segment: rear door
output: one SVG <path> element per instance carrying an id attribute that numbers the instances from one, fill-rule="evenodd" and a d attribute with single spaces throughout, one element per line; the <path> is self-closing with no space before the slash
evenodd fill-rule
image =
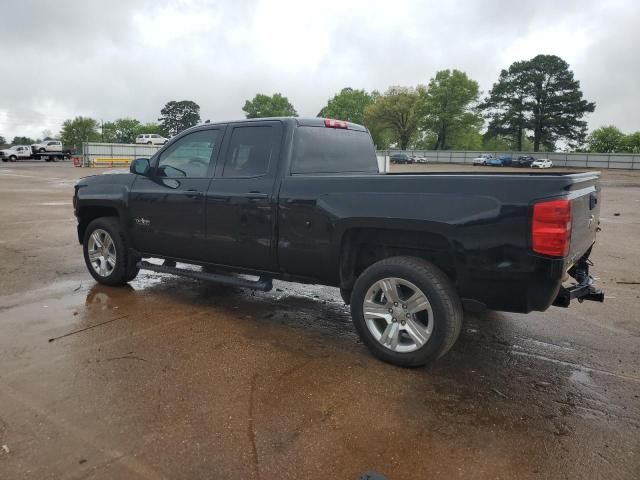
<path id="1" fill-rule="evenodd" d="M 284 127 L 281 121 L 261 121 L 229 125 L 223 147 L 223 155 L 218 163 L 215 176 L 206 194 L 206 257 L 209 262 L 265 270 L 275 270 L 277 265 L 275 244 L 275 181 L 278 167 Z"/>
<path id="2" fill-rule="evenodd" d="M 205 196 L 214 171 L 217 156 L 225 127 L 217 125 L 189 133 L 179 138 L 169 146 L 156 158 L 150 176 L 137 175 L 129 196 L 132 224 L 131 229 L 135 246 L 144 253 L 188 259 L 201 259 L 204 252 L 205 242 Z"/>

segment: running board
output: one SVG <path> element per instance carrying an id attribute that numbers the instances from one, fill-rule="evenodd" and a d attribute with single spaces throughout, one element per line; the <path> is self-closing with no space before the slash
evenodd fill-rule
<path id="1" fill-rule="evenodd" d="M 136 265 L 141 269 L 155 271 L 155 272 L 175 275 L 222 284 L 262 291 L 269 291 L 273 288 L 271 278 L 260 277 L 257 281 L 247 280 L 243 278 L 213 273 L 209 273 L 153 264 L 145 261 L 141 261 Z"/>

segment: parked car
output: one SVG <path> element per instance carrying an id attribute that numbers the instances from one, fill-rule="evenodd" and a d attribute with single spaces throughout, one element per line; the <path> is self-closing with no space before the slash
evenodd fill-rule
<path id="1" fill-rule="evenodd" d="M 15 145 L 7 149 L 0 150 L 0 157 L 4 163 L 5 162 L 9 161 L 13 162 L 19 159 L 27 159 L 31 158 L 31 147 L 27 145 Z"/>
<path id="2" fill-rule="evenodd" d="M 500 167 L 504 166 L 502 159 L 498 158 L 492 158 L 487 161 L 486 165 L 491 166 L 496 166 Z"/>
<path id="3" fill-rule="evenodd" d="M 532 162 L 531 167 L 534 168 L 551 168 L 552 166 L 552 161 L 548 159 L 537 159 Z"/>
<path id="4" fill-rule="evenodd" d="M 486 154 L 481 154 L 477 157 L 473 159 L 472 164 L 475 165 L 488 165 L 490 160 L 494 159 L 495 158 L 493 154 L 489 154 L 485 153 Z"/>
<path id="5" fill-rule="evenodd" d="M 48 140 L 40 143 L 32 144 L 31 147 L 31 152 L 35 154 L 35 153 L 56 152 L 63 152 L 63 146 L 61 140 Z"/>
<path id="6" fill-rule="evenodd" d="M 412 159 L 411 158 L 408 154 L 404 153 L 395 153 L 390 155 L 390 161 L 391 163 L 400 164 L 409 164 L 413 163 Z"/>
<path id="7" fill-rule="evenodd" d="M 135 144 L 145 144 L 162 145 L 168 142 L 168 139 L 160 135 L 156 134 L 141 134 L 136 137 Z"/>
<path id="8" fill-rule="evenodd" d="M 497 166 L 501 167 L 506 166 L 511 166 L 512 161 L 511 157 L 504 156 L 497 158 L 493 158 L 488 161 L 488 165 L 491 166 Z"/>
<path id="9" fill-rule="evenodd" d="M 370 133 L 360 125 L 324 118 L 288 118 L 244 120 L 197 126 L 180 133 L 151 158 L 135 158 L 128 174 L 86 176 L 75 184 L 73 199 L 78 237 L 89 273 L 102 285 L 121 286 L 132 280 L 142 269 L 266 291 L 272 289 L 272 279 L 338 286 L 344 302 L 351 305 L 352 320 L 365 345 L 380 359 L 402 366 L 424 365 L 444 355 L 454 344 L 462 328 L 463 306 L 517 312 L 544 311 L 552 305 L 567 307 L 572 299 L 602 301 L 605 295 L 594 286 L 589 259 L 597 234 L 601 202 L 598 173 L 457 173 L 380 174 Z M 178 268 L 175 262 L 192 264 L 203 268 Z M 166 260 L 164 265 L 143 260 L 152 257 Z M 248 280 L 233 273 L 259 276 L 258 280 Z M 562 285 L 570 275 L 576 283 Z"/>
<path id="10" fill-rule="evenodd" d="M 427 160 L 427 158 L 421 155 L 412 155 L 410 158 L 413 164 L 414 163 L 420 164 L 424 164 L 428 163 Z"/>
<path id="11" fill-rule="evenodd" d="M 512 161 L 512 162 L 511 166 L 518 167 L 531 167 L 532 163 L 536 160 L 533 156 L 519 156 L 516 160 Z"/>

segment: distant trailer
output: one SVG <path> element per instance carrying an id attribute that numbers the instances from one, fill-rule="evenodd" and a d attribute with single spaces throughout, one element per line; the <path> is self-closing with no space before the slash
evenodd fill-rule
<path id="1" fill-rule="evenodd" d="M 71 151 L 65 151 L 63 152 L 47 152 L 35 153 L 37 152 L 32 153 L 31 158 L 40 160 L 44 160 L 48 162 L 54 162 L 58 160 L 64 160 L 71 159 L 72 155 Z"/>

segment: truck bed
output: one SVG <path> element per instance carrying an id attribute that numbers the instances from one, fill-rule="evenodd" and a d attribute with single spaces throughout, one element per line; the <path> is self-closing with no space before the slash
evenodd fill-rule
<path id="1" fill-rule="evenodd" d="M 462 297 L 479 302 L 492 309 L 524 312 L 546 309 L 553 302 L 567 270 L 589 250 L 594 242 L 599 213 L 599 204 L 590 207 L 590 198 L 599 196 L 599 173 L 519 172 L 515 173 L 431 172 L 360 175 L 298 175 L 284 178 L 280 192 L 279 243 L 279 259 L 282 270 L 303 276 L 308 271 L 317 272 L 325 282 L 337 284 L 339 280 L 335 265 L 339 264 L 341 241 L 346 232 L 361 228 L 367 230 L 374 224 L 379 231 L 391 230 L 411 232 L 419 232 L 434 250 L 433 261 L 454 277 Z M 531 228 L 533 203 L 561 197 L 570 197 L 573 205 L 573 225 L 569 255 L 563 258 L 554 258 L 535 254 L 532 250 Z M 314 238 L 316 255 L 310 257 L 308 247 L 294 237 L 299 234 L 293 211 L 311 221 L 311 231 L 305 232 Z M 316 208 L 311 208 L 310 199 L 317 199 Z M 365 235 L 375 238 L 375 229 Z M 320 248 L 325 242 L 333 248 Z"/>

